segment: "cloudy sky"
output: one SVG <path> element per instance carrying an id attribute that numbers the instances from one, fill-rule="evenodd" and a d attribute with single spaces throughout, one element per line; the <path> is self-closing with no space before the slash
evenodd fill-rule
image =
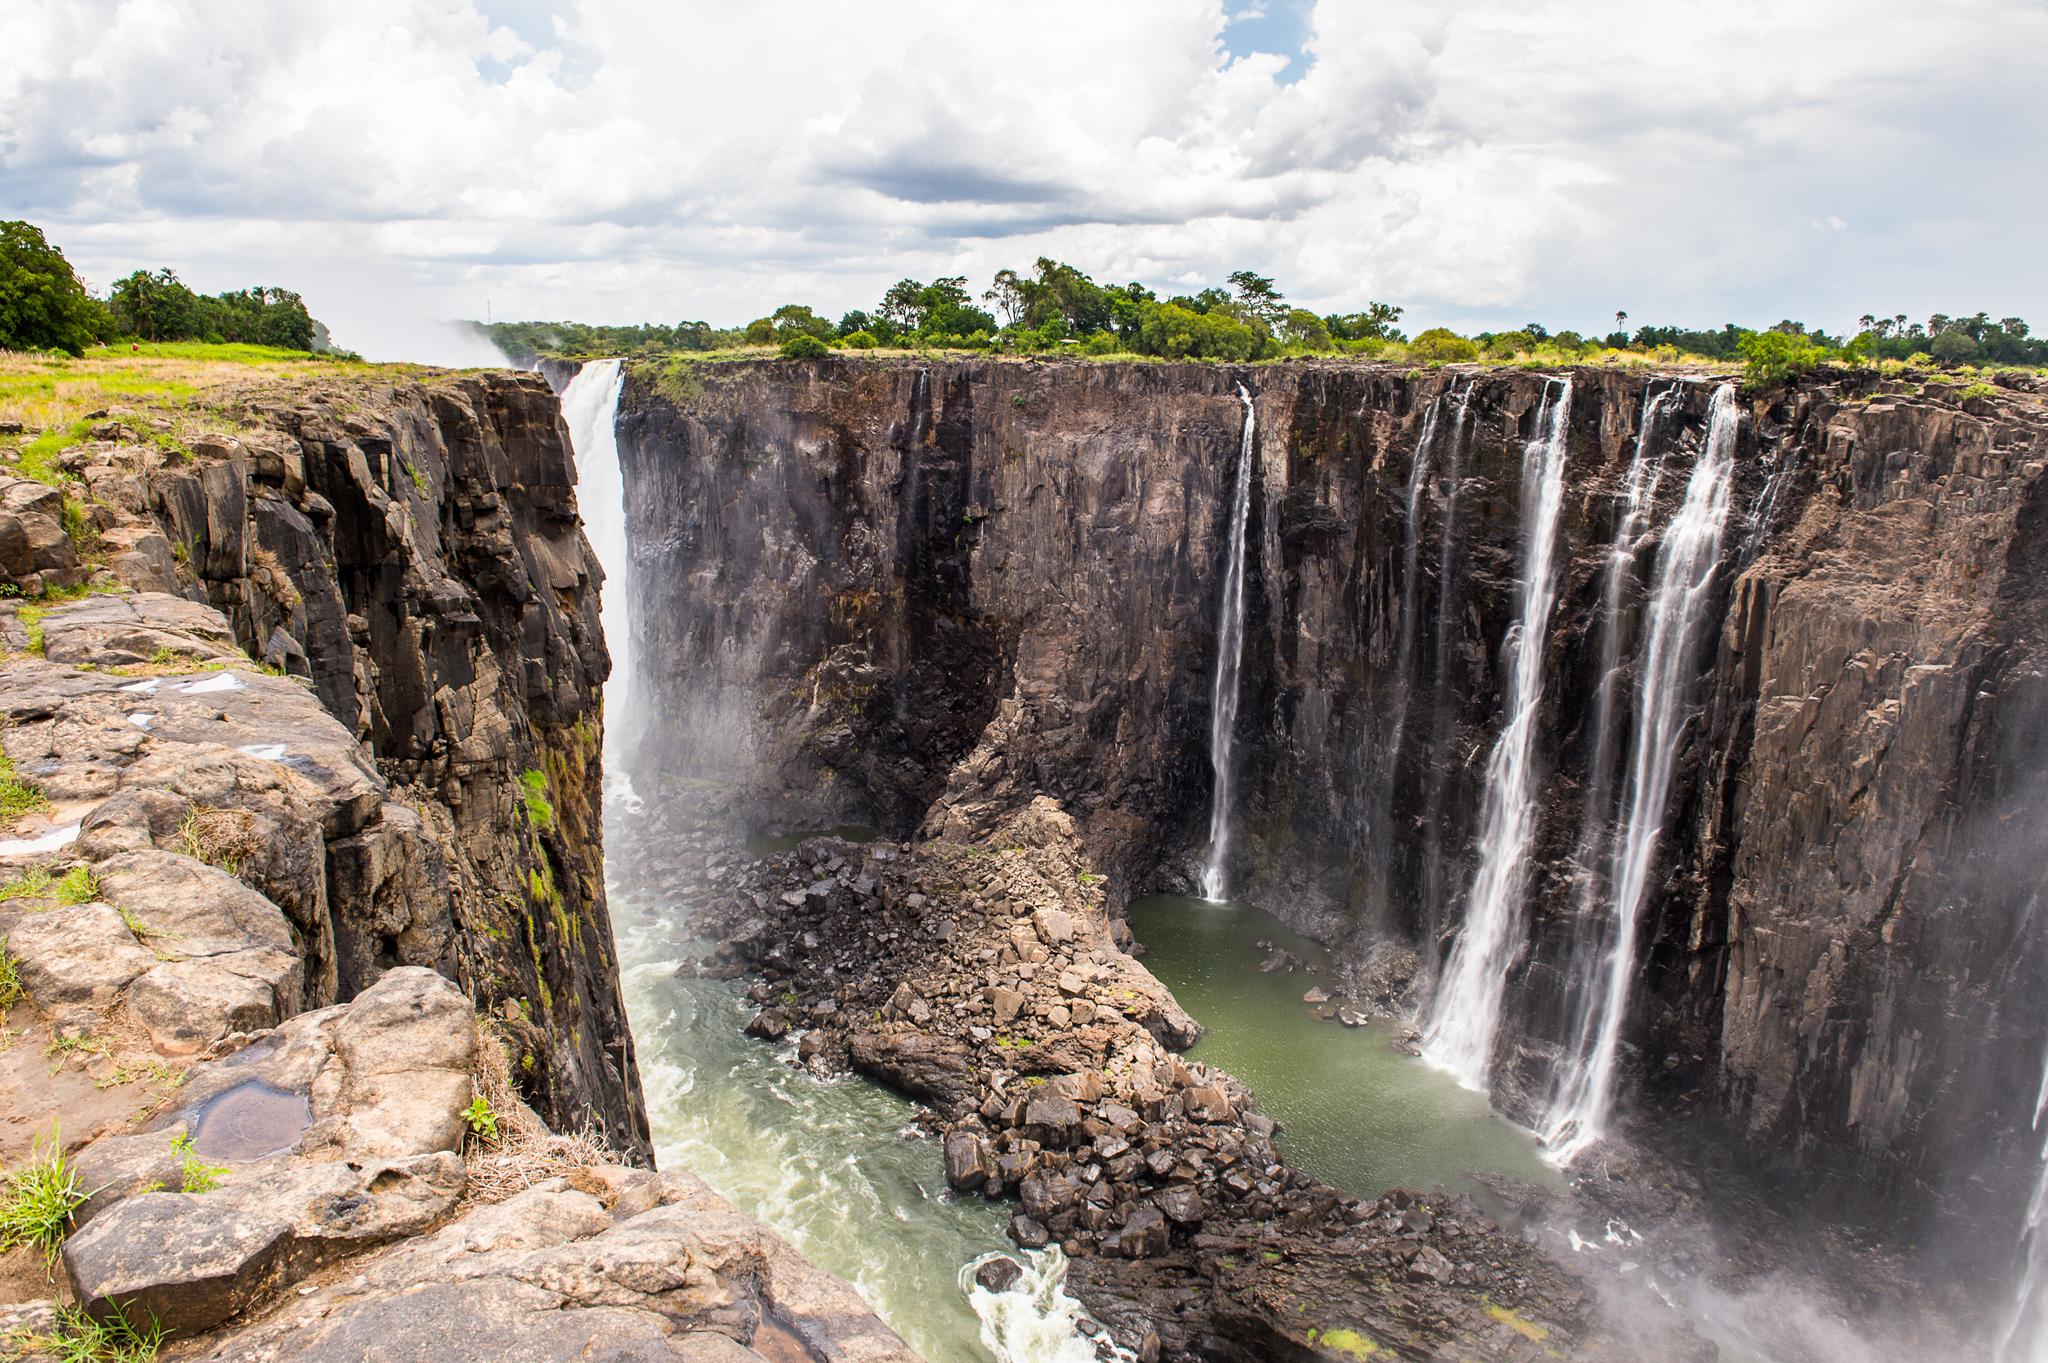
<path id="1" fill-rule="evenodd" d="M 1319 311 L 1398 301 L 1410 325 L 1608 327 L 1617 308 L 1642 321 L 1768 323 L 1788 314 L 1837 330 L 1864 312 L 2015 312 L 2048 329 L 2048 272 L 2042 256 L 2048 7 L 2035 0 L 1469 0 L 329 0 L 5 0 L 0 3 L 0 213 L 41 223 L 96 287 L 135 267 L 168 264 L 208 291 L 262 282 L 298 287 L 343 342 L 383 356 L 436 346 L 420 320 L 469 316 L 740 322 L 795 299 L 837 314 L 904 276 L 987 275 L 1050 253 L 1107 279 L 1180 289 L 1250 266 Z"/>

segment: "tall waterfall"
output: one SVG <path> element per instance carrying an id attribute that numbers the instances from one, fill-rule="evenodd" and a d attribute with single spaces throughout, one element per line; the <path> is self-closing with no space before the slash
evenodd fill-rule
<path id="1" fill-rule="evenodd" d="M 1639 556 L 1646 542 L 1669 448 L 1656 440 L 1663 421 L 1684 390 L 1679 385 L 1652 392 L 1646 388 L 1635 445 L 1623 488 L 1624 505 L 1615 527 L 1603 571 L 1599 629 L 1600 657 L 1593 723 L 1594 742 L 1582 808 L 1582 832 L 1575 856 L 1579 877 L 1575 926 L 1566 982 L 1568 1004 L 1575 1009 L 1576 1027 L 1571 1043 L 1572 1066 L 1561 1066 L 1553 1076 L 1552 1110 L 1560 1104 L 1565 1085 L 1591 1049 L 1598 1010 L 1590 1003 L 1604 978 L 1609 880 L 1607 873 L 1615 818 L 1615 713 L 1626 670 L 1623 655 L 1629 632 L 1624 600 L 1635 583 Z"/>
<path id="2" fill-rule="evenodd" d="M 615 429 L 617 408 L 623 385 L 623 362 L 615 359 L 585 363 L 562 393 L 563 414 L 570 433 L 578 475 L 578 504 L 587 537 L 605 575 L 600 619 L 611 661 L 611 671 L 604 688 L 605 741 L 604 766 L 612 793 L 638 803 L 623 772 L 632 668 L 629 604 L 631 571 L 626 537 L 623 477 L 619 462 Z"/>
<path id="3" fill-rule="evenodd" d="M 1563 499 L 1571 384 L 1568 378 L 1546 386 L 1535 435 L 1524 450 L 1521 512 L 1526 531 L 1517 596 L 1518 612 L 1503 644 L 1507 675 L 1507 719 L 1488 762 L 1479 846 L 1481 862 L 1467 897 L 1463 927 L 1449 959 L 1424 1038 L 1424 1056 L 1467 1086 L 1484 1092 L 1508 969 L 1520 948 L 1520 913 L 1536 819 L 1534 756 L 1538 714 L 1543 692 L 1543 653 L 1558 587 L 1555 560 L 1558 521 Z"/>
<path id="4" fill-rule="evenodd" d="M 1558 1098 L 1546 1119 L 1544 1137 L 1558 1162 L 1567 1162 L 1601 1138 L 1610 1112 L 1619 1037 L 1635 968 L 1635 940 L 1646 902 L 1683 733 L 1690 716 L 1691 658 L 1707 613 L 1728 515 L 1739 415 L 1733 385 L 1722 384 L 1713 395 L 1705 445 L 1691 475 L 1684 501 L 1663 535 L 1648 612 L 1647 635 L 1638 676 L 1621 839 L 1612 864 L 1614 910 L 1601 979 L 1589 997 L 1591 1049 L 1569 1058 Z"/>
<path id="5" fill-rule="evenodd" d="M 2048 1134 L 2044 1134 L 2040 1156 L 2041 1166 L 2021 1234 L 2025 1261 L 2006 1323 L 1996 1344 L 1995 1363 L 2048 1363 Z M 2036 1132 L 2043 1132 L 2048 1120 L 2048 1060 L 2044 1060 L 2042 1080 L 2037 1096 L 2033 1126 Z"/>
<path id="6" fill-rule="evenodd" d="M 1239 678 L 1242 662 L 1246 587 L 1246 545 L 1255 431 L 1255 407 L 1247 388 L 1238 384 L 1245 415 L 1231 516 L 1229 555 L 1220 610 L 1217 656 L 1212 692 L 1211 747 L 1213 786 L 1208 854 L 1202 877 L 1202 897 L 1217 902 L 1225 897 L 1231 818 L 1234 734 L 1239 704 Z"/>

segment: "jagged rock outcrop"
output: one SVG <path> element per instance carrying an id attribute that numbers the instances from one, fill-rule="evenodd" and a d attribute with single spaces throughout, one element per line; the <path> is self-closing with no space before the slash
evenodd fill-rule
<path id="1" fill-rule="evenodd" d="M 378 807 L 266 808 L 243 838 L 295 850 L 246 859 L 244 873 L 294 919 L 313 1003 L 349 998 L 393 965 L 425 965 L 450 976 L 519 1038 L 522 1091 L 558 1126 L 595 1121 L 618 1149 L 647 1154 L 646 1120 L 620 995 L 601 871 L 599 690 L 609 666 L 598 624 L 598 570 L 576 521 L 574 464 L 552 395 L 536 376 L 471 373 L 407 382 L 256 385 L 227 398 L 242 420 L 234 433 L 197 438 L 183 459 L 111 422 L 63 458 L 92 504 L 102 551 L 121 580 L 219 608 L 230 628 L 207 634 L 180 620 L 182 653 L 198 658 L 249 655 L 312 684 L 313 694 L 373 758 Z M 44 635 L 51 661 L 75 661 L 71 631 L 106 661 L 146 662 L 165 642 L 110 598 Z"/>
<path id="2" fill-rule="evenodd" d="M 1259 403 L 1237 803 L 1248 893 L 1353 955 L 1390 936 L 1418 942 L 1432 960 L 1459 925 L 1488 750 L 1502 721 L 1500 646 L 1514 615 L 1524 449 L 1558 373 L 1308 363 L 1261 368 L 839 360 L 633 370 L 619 422 L 645 679 L 668 723 L 639 746 L 647 769 L 744 782 L 765 823 L 875 822 L 898 835 L 981 836 L 1040 793 L 1072 811 L 1114 894 L 1187 881 L 1209 802 L 1208 685 L 1243 381 Z M 1932 1216 L 1964 1234 L 1922 1240 L 2003 1263 L 2036 1166 L 2031 1108 L 2048 1039 L 2048 938 L 2025 927 L 2042 872 L 2017 850 L 2044 829 L 2041 539 L 2048 426 L 2037 397 L 1865 371 L 1745 394 L 1729 526 L 1651 895 L 1624 1039 L 1624 1091 L 1828 1211 L 1902 1235 Z M 1536 859 L 1494 1072 L 1497 1098 L 1520 1116 L 1537 1112 L 1572 1022 L 1563 1003 L 1583 873 L 1578 857 L 1596 742 L 1601 584 L 1648 387 L 1675 382 L 1652 530 L 1667 522 L 1704 437 L 1712 375 L 1572 370 L 1559 600 L 1545 650 Z M 1424 419 L 1456 389 L 1464 427 L 1409 487 Z M 1636 639 L 1654 532 L 1624 598 L 1623 629 Z M 1407 737 L 1390 759 L 1381 750 L 1396 713 Z"/>

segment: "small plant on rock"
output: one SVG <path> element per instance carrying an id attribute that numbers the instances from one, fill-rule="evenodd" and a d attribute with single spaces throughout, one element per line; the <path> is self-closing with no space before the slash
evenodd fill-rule
<path id="1" fill-rule="evenodd" d="M 496 1144 L 499 1138 L 498 1117 L 487 1099 L 482 1094 L 476 1094 L 462 1115 L 473 1134 L 486 1143 Z"/>
<path id="2" fill-rule="evenodd" d="M 61 905 L 80 905 L 97 901 L 101 896 L 102 888 L 96 876 L 89 866 L 81 864 L 55 880 L 56 898 Z"/>
<path id="3" fill-rule="evenodd" d="M 547 796 L 547 779 L 544 771 L 532 769 L 521 773 L 520 782 L 523 789 L 522 802 L 529 821 L 535 829 L 545 830 L 552 825 L 554 817 L 552 805 Z"/>
<path id="4" fill-rule="evenodd" d="M 180 1159 L 181 1181 L 180 1191 L 190 1194 L 203 1194 L 219 1187 L 229 1172 L 228 1167 L 207 1164 L 192 1148 L 192 1137 L 188 1132 L 172 1138 L 170 1143 L 173 1151 Z"/>
<path id="5" fill-rule="evenodd" d="M 53 882 L 50 874 L 44 867 L 32 867 L 16 878 L 0 886 L 0 904 L 18 898 L 36 898 L 42 896 Z"/>
<path id="6" fill-rule="evenodd" d="M 17 961 L 8 953 L 6 938 L 0 938 L 0 1016 L 4 1014 L 25 998 L 26 992 L 20 981 Z"/>
<path id="7" fill-rule="evenodd" d="M 12 761 L 0 751 L 0 824 L 6 824 L 30 812 L 47 808 L 49 803 L 40 787 L 15 776 Z"/>
<path id="8" fill-rule="evenodd" d="M 46 1136 L 35 1137 L 28 1162 L 0 1177 L 0 1251 L 26 1245 L 43 1254 L 47 1264 L 53 1266 L 71 1225 L 74 1212 L 91 1194 L 79 1186 L 76 1170 L 64 1157 L 58 1129 L 54 1123 Z"/>
<path id="9" fill-rule="evenodd" d="M 129 1320 L 126 1309 L 117 1305 L 99 1318 L 71 1305 L 57 1307 L 55 1328 L 47 1332 L 21 1331 L 0 1339 L 0 1357 L 50 1359 L 57 1363 L 149 1363 L 156 1358 L 166 1332 L 153 1316 L 144 1324 Z"/>

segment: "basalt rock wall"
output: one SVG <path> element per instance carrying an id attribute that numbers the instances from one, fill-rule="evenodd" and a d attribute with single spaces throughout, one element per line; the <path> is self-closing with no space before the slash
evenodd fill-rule
<path id="1" fill-rule="evenodd" d="M 639 775 L 737 789 L 763 825 L 851 821 L 972 838 L 1041 793 L 1063 803 L 1117 896 L 1189 884 L 1207 830 L 1210 687 L 1244 384 L 1256 406 L 1234 889 L 1362 958 L 1380 940 L 1412 941 L 1432 963 L 1461 924 L 1489 752 L 1503 724 L 1503 655 L 1525 551 L 1523 469 L 1544 405 L 1570 390 L 1558 605 L 1548 630 L 1537 754 L 1542 802 L 1494 1077 L 1497 1103 L 1521 1117 L 1539 1113 L 1574 1015 L 1567 1002 L 1586 913 L 1608 913 L 1585 848 L 1628 752 L 1633 670 L 1658 543 L 1702 446 L 1716 375 L 1689 372 L 1436 370 L 1311 363 L 1258 367 L 836 360 L 633 370 L 619 420 L 649 713 Z M 1692 708 L 1654 871 L 1624 1038 L 1624 1106 L 1675 1115 L 1845 1217 L 1918 1233 L 1929 1214 L 1970 1219 L 2002 1258 L 2036 1168 L 2031 1118 L 2048 1031 L 2042 929 L 2027 918 L 2041 881 L 2045 691 L 2041 568 L 2048 424 L 2032 394 L 1860 376 L 1742 391 L 1734 489 L 1720 562 L 1687 672 Z M 1621 589 L 1605 780 L 1596 771 L 1605 582 L 1647 396 L 1675 386 L 1650 451 L 1664 466 L 1648 528 Z"/>
<path id="2" fill-rule="evenodd" d="M 601 574 L 577 522 L 574 463 L 554 397 L 535 375 L 465 374 L 348 388 L 260 387 L 239 395 L 239 431 L 199 442 L 188 459 L 161 460 L 147 448 L 86 449 L 79 470 L 96 500 L 114 512 L 122 578 L 217 606 L 248 653 L 306 682 L 371 755 L 392 793 L 382 807 L 314 836 L 308 863 L 245 870 L 291 916 L 313 1006 L 349 1000 L 393 966 L 424 965 L 453 978 L 513 1041 L 520 1089 L 558 1131 L 595 1124 L 622 1153 L 648 1158 L 647 1121 L 621 995 L 603 883 L 600 796 L 601 686 L 610 666 L 597 620 Z"/>

